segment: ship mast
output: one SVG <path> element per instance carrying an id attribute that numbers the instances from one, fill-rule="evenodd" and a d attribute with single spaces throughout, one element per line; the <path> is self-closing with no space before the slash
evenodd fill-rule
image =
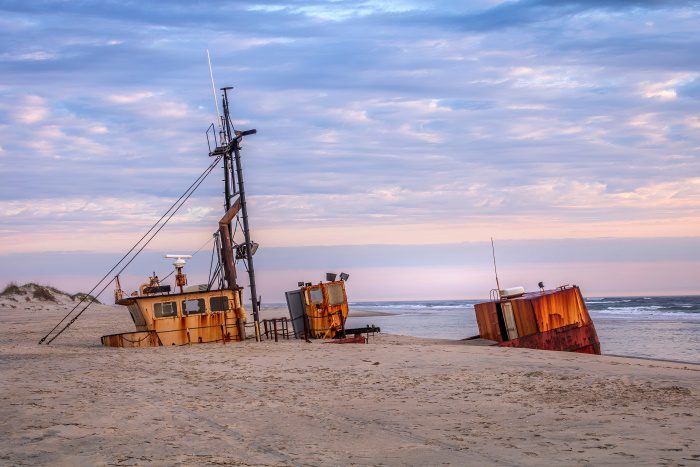
<path id="1" fill-rule="evenodd" d="M 225 203 L 226 213 L 231 207 L 231 199 L 237 195 L 240 206 L 240 215 L 244 240 L 244 244 L 238 246 L 236 250 L 236 259 L 243 259 L 248 273 L 253 315 L 255 327 L 256 340 L 260 341 L 259 310 L 253 261 L 253 255 L 257 246 L 251 241 L 240 151 L 240 142 L 243 136 L 255 134 L 257 130 L 236 131 L 231 121 L 228 92 L 232 87 L 223 87 L 222 91 L 223 111 L 223 136 L 219 150 L 225 152 L 224 160 L 225 184 Z M 233 243 L 234 227 L 229 225 L 230 239 Z"/>

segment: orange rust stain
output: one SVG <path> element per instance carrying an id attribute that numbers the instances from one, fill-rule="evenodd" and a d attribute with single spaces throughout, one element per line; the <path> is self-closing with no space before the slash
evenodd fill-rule
<path id="1" fill-rule="evenodd" d="M 533 308 L 538 325 L 538 330 L 542 332 L 558 328 L 565 325 L 574 324 L 579 326 L 589 323 L 590 319 L 587 312 L 581 312 L 586 309 L 583 300 L 578 299 L 580 292 L 576 286 L 571 288 L 557 291 L 555 293 L 542 295 L 536 297 L 531 300 Z"/>
<path id="2" fill-rule="evenodd" d="M 518 334 L 518 336 L 527 336 L 538 332 L 537 320 L 536 320 L 532 302 L 528 300 L 512 300 L 512 306 Z"/>
<path id="3" fill-rule="evenodd" d="M 347 296 L 344 281 L 335 281 L 303 287 L 303 292 L 306 308 L 306 314 L 308 318 L 310 337 L 315 338 L 334 338 L 338 332 L 342 330 L 343 325 L 347 318 L 348 312 Z M 342 298 L 339 303 L 331 304 L 331 299 L 329 291 L 331 287 L 337 287 L 342 293 Z M 322 301 L 314 303 L 311 296 L 317 296 L 319 290 L 322 294 Z"/>
<path id="4" fill-rule="evenodd" d="M 475 311 L 481 337 L 485 339 L 497 341 L 502 341 L 499 327 L 495 302 L 486 302 L 475 305 Z"/>

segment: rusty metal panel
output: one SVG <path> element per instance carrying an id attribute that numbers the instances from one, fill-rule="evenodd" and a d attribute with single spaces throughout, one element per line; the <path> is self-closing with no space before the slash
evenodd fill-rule
<path id="1" fill-rule="evenodd" d="M 538 332 L 537 323 L 534 313 L 531 301 L 526 299 L 516 299 L 511 301 L 511 303 L 519 336 L 521 337 L 533 334 Z"/>
<path id="2" fill-rule="evenodd" d="M 160 319 L 155 320 L 154 327 L 164 345 L 181 345 L 236 340 L 240 340 L 235 313 L 231 311 L 224 313 L 202 314 Z"/>
<path id="3" fill-rule="evenodd" d="M 581 316 L 582 322 L 585 324 L 592 323 L 592 321 L 589 314 L 582 295 L 579 288 L 577 286 L 573 286 L 574 289 L 576 289 L 576 299 Z"/>
<path id="4" fill-rule="evenodd" d="M 499 343 L 498 345 L 504 347 L 514 347 L 538 349 L 545 350 L 564 351 L 595 354 L 600 355 L 600 345 L 595 328 L 592 322 L 580 327 L 574 324 L 572 324 L 555 329 Z"/>
<path id="5" fill-rule="evenodd" d="M 333 338 L 343 329 L 348 313 L 347 295 L 345 289 L 345 283 L 342 281 L 334 281 L 301 288 L 304 301 L 304 305 L 309 327 L 309 336 L 313 338 Z"/>
<path id="6" fill-rule="evenodd" d="M 101 339 L 103 346 L 116 347 L 153 347 L 161 345 L 155 332 L 151 331 L 134 332 L 102 336 Z"/>
<path id="7" fill-rule="evenodd" d="M 583 314 L 582 307 L 585 309 L 582 298 L 580 298 L 580 290 L 576 287 L 565 289 L 560 289 L 537 295 L 531 299 L 534 313 L 537 321 L 539 331 L 542 332 L 573 324 L 580 326 L 590 321 L 587 313 Z"/>
<path id="8" fill-rule="evenodd" d="M 300 339 L 304 338 L 306 325 L 305 321 L 305 308 L 303 294 L 303 290 L 295 290 L 286 292 L 285 295 L 295 337 Z"/>
<path id="9" fill-rule="evenodd" d="M 477 304 L 474 307 L 478 326 L 481 338 L 497 341 L 499 342 L 503 340 L 500 333 L 495 302 L 487 302 L 483 303 Z"/>
<path id="10" fill-rule="evenodd" d="M 233 204 L 221 219 L 220 218 L 219 224 L 229 225 L 240 209 L 241 207 L 241 200 L 239 196 Z"/>
<path id="11" fill-rule="evenodd" d="M 230 238 L 230 232 L 229 225 L 224 223 L 220 223 L 219 228 L 222 250 L 222 263 L 224 270 L 224 274 L 228 287 L 232 288 L 236 287 L 236 271 L 233 256 L 233 251 Z"/>

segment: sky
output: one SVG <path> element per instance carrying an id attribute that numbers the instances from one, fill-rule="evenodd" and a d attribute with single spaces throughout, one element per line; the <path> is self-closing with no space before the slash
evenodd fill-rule
<path id="1" fill-rule="evenodd" d="M 698 294 L 700 286 L 700 1 L 481 1 L 463 2 L 363 1 L 246 2 L 0 1 L 0 283 L 37 281 L 73 291 L 90 289 L 210 163 L 205 132 L 216 116 L 206 52 L 210 50 L 216 87 L 234 86 L 230 104 L 235 127 L 259 131 L 244 141 L 243 162 L 253 239 L 261 245 L 255 258 L 259 288 L 265 300 L 278 303 L 300 281 L 320 281 L 327 272 L 348 272 L 350 300 L 484 298 L 495 285 L 491 244 L 493 236 L 501 286 L 578 284 L 586 295 Z M 197 253 L 187 268 L 192 284 L 206 281 L 211 253 L 211 236 L 223 211 L 222 169 L 218 167 L 159 236 L 122 275 L 124 288 L 133 289 L 153 270 L 164 276 L 171 268 L 165 253 Z"/>

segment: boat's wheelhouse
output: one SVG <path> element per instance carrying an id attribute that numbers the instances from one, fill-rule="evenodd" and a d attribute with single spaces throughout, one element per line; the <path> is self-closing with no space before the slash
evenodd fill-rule
<path id="1" fill-rule="evenodd" d="M 223 341 L 239 341 L 245 338 L 244 324 L 246 319 L 246 313 L 242 305 L 240 290 L 221 289 L 217 290 L 188 292 L 173 294 L 139 296 L 123 298 L 116 303 L 126 306 L 136 327 L 137 332 L 103 336 L 102 341 L 106 346 L 132 347 L 170 345 L 179 345 Z"/>
<path id="2" fill-rule="evenodd" d="M 333 338 L 342 333 L 348 314 L 348 305 L 345 287 L 345 281 L 341 279 L 316 284 L 306 283 L 299 283 L 299 288 L 285 293 L 295 335 L 300 338 L 305 336 L 313 338 Z"/>

